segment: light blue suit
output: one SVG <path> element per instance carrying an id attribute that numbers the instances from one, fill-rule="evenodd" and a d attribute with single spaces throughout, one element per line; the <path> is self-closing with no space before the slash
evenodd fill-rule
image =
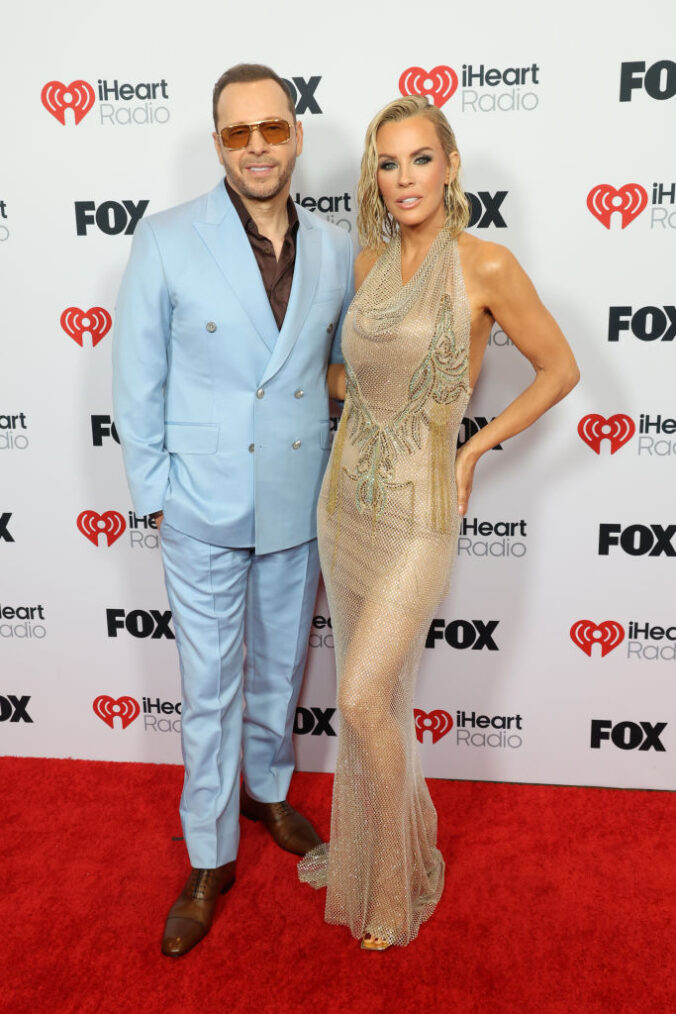
<path id="1" fill-rule="evenodd" d="M 114 412 L 136 514 L 164 511 L 161 538 L 168 594 L 174 617 L 183 684 L 182 738 L 186 775 L 180 811 L 192 866 L 211 868 L 234 859 L 237 851 L 240 754 L 247 788 L 254 798 L 271 803 L 285 798 L 293 767 L 291 736 L 318 576 L 315 507 L 330 445 L 326 371 L 329 360 L 340 361 L 337 335 L 352 294 L 352 243 L 347 233 L 299 207 L 294 277 L 285 320 L 278 330 L 247 235 L 221 181 L 209 194 L 139 222 L 118 299 L 114 341 Z M 242 640 L 247 644 L 246 667 L 242 666 Z M 242 688 L 247 709 L 242 717 Z"/>

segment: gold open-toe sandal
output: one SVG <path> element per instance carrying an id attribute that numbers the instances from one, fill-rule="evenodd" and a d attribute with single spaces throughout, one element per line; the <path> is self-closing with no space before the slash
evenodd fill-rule
<path id="1" fill-rule="evenodd" d="M 387 949 L 391 946 L 391 943 L 385 939 L 381 938 L 369 933 L 365 934 L 360 943 L 361 949 L 372 951 L 383 951 Z"/>

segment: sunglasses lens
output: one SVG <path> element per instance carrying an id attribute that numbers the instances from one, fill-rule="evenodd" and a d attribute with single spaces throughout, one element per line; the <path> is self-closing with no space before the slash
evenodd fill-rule
<path id="1" fill-rule="evenodd" d="M 225 147 L 232 149 L 237 149 L 246 147 L 250 136 L 250 129 L 248 125 L 237 125 L 230 127 L 225 127 L 221 132 L 221 138 Z"/>
<path id="2" fill-rule="evenodd" d="M 258 124 L 240 124 L 229 127 L 224 127 L 221 131 L 221 138 L 225 147 L 232 150 L 241 149 L 247 146 L 251 137 L 252 129 L 258 128 L 265 142 L 271 145 L 281 144 L 290 138 L 290 125 L 286 120 L 264 120 Z"/>
<path id="3" fill-rule="evenodd" d="M 260 123 L 260 129 L 264 139 L 267 143 L 273 145 L 282 143 L 290 138 L 290 127 L 287 121 L 283 120 L 271 120 Z"/>

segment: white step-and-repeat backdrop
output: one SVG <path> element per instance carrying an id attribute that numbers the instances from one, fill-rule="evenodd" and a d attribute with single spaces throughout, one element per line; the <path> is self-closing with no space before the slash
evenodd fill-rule
<path id="1" fill-rule="evenodd" d="M 371 7 L 349 0 L 330 11 L 306 0 L 256 6 L 168 0 L 107 6 L 67 0 L 57 5 L 18 3 L 3 13 L 0 209 L 1 312 L 0 439 L 0 744 L 5 754 L 179 762 L 179 668 L 153 524 L 132 512 L 111 410 L 111 328 L 118 285 L 138 219 L 209 189 L 220 176 L 210 137 L 211 87 L 224 68 L 242 60 L 268 62 L 292 83 L 307 140 L 291 189 L 296 200 L 355 235 L 355 190 L 364 129 L 376 109 L 401 92 L 426 92 L 447 114 L 457 133 L 476 236 L 506 244 L 519 258 L 575 348 L 584 378 L 575 392 L 532 430 L 487 454 L 479 466 L 468 519 L 463 523 L 452 590 L 431 626 L 418 685 L 416 724 L 428 776 L 675 789 L 676 565 L 676 287 L 676 165 L 673 128 L 676 109 L 676 12 L 651 0 L 625 18 L 615 4 L 572 1 L 554 9 L 537 2 L 440 5 L 432 0 Z M 295 727 L 299 768 L 331 771 L 336 747 L 335 682 L 330 615 L 321 592 L 310 637 L 308 669 Z M 497 327 L 462 432 L 464 439 L 492 418 L 529 382 L 532 369 Z"/>

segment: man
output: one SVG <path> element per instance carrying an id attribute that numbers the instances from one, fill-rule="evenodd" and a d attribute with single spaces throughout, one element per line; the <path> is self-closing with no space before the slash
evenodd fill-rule
<path id="1" fill-rule="evenodd" d="M 156 516 L 159 525 L 167 591 L 173 614 L 182 678 L 182 741 L 185 775 L 180 811 L 192 871 L 180 896 L 169 912 L 162 945 L 164 955 L 182 956 L 209 932 L 217 897 L 234 884 L 240 813 L 263 822 L 278 845 L 301 856 L 321 841 L 309 822 L 285 802 L 293 767 L 292 728 L 304 665 L 318 577 L 315 519 L 316 500 L 329 449 L 327 364 L 340 358 L 336 335 L 352 294 L 352 248 L 348 234 L 294 205 L 289 196 L 292 170 L 303 145 L 303 130 L 283 80 L 267 67 L 240 64 L 223 74 L 214 88 L 214 145 L 226 175 L 209 194 L 139 222 L 118 300 L 114 346 L 114 414 L 136 513 Z M 240 796 L 240 756 L 244 783 Z"/>

